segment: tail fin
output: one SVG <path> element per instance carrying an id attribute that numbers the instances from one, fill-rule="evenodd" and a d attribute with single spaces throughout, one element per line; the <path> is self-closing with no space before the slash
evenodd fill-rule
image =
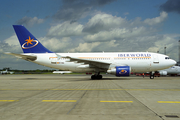
<path id="1" fill-rule="evenodd" d="M 21 46 L 24 53 L 54 53 L 44 47 L 29 31 L 23 26 L 21 25 L 13 25 L 14 29 L 19 40 Z"/>

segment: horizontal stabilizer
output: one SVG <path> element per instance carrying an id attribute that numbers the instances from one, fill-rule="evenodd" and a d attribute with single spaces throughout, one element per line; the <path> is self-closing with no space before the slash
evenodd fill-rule
<path id="1" fill-rule="evenodd" d="M 19 58 L 29 61 L 35 61 L 37 58 L 37 56 L 33 55 L 19 54 L 7 52 L 4 54 L 12 55 L 18 58 Z"/>

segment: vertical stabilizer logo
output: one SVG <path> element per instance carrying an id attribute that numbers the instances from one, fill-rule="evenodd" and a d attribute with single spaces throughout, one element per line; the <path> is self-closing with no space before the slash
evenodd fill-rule
<path id="1" fill-rule="evenodd" d="M 37 44 L 38 46 L 38 41 L 30 38 L 30 37 L 29 35 L 29 39 L 24 40 L 28 42 L 25 42 L 22 46 L 23 49 L 29 49 L 35 47 Z"/>

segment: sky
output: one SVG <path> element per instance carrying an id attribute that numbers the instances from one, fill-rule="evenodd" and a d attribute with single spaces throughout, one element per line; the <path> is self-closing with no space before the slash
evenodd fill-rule
<path id="1" fill-rule="evenodd" d="M 0 6 L 0 68 L 9 67 L 12 69 L 22 69 L 26 70 L 33 69 L 50 69 L 47 67 L 41 66 L 27 61 L 16 58 L 16 57 L 4 54 L 4 52 L 22 53 L 23 52 L 13 29 L 12 25 L 24 25 L 46 48 L 54 52 L 63 53 L 72 52 L 70 53 L 93 52 L 147 52 L 158 52 L 164 54 L 164 47 L 166 47 L 166 54 L 178 62 L 179 57 L 178 56 L 180 33 L 180 0 L 33 0 L 29 1 L 21 0 L 2 0 Z"/>

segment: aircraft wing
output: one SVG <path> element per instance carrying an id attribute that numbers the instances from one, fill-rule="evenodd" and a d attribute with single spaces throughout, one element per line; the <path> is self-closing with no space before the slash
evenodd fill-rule
<path id="1" fill-rule="evenodd" d="M 79 58 L 67 56 L 66 57 L 62 56 L 64 57 L 62 58 L 67 58 L 71 60 L 68 62 L 73 62 L 80 63 L 89 64 L 90 67 L 96 67 L 102 69 L 106 69 L 110 67 L 108 66 L 112 63 L 108 62 L 107 62 L 92 60 Z"/>
<path id="2" fill-rule="evenodd" d="M 58 59 L 63 58 L 67 58 L 71 60 L 68 62 L 73 62 L 80 63 L 89 64 L 90 66 L 94 66 L 100 68 L 105 68 L 110 67 L 108 66 L 112 63 L 108 62 L 98 61 L 93 60 L 85 59 L 74 57 L 66 56 L 62 56 L 56 53 L 54 54 L 56 54 Z"/>
<path id="3" fill-rule="evenodd" d="M 38 58 L 36 57 L 38 56 L 32 55 L 19 54 L 7 52 L 4 54 L 12 55 L 18 58 L 19 58 L 29 61 L 34 61 Z"/>

